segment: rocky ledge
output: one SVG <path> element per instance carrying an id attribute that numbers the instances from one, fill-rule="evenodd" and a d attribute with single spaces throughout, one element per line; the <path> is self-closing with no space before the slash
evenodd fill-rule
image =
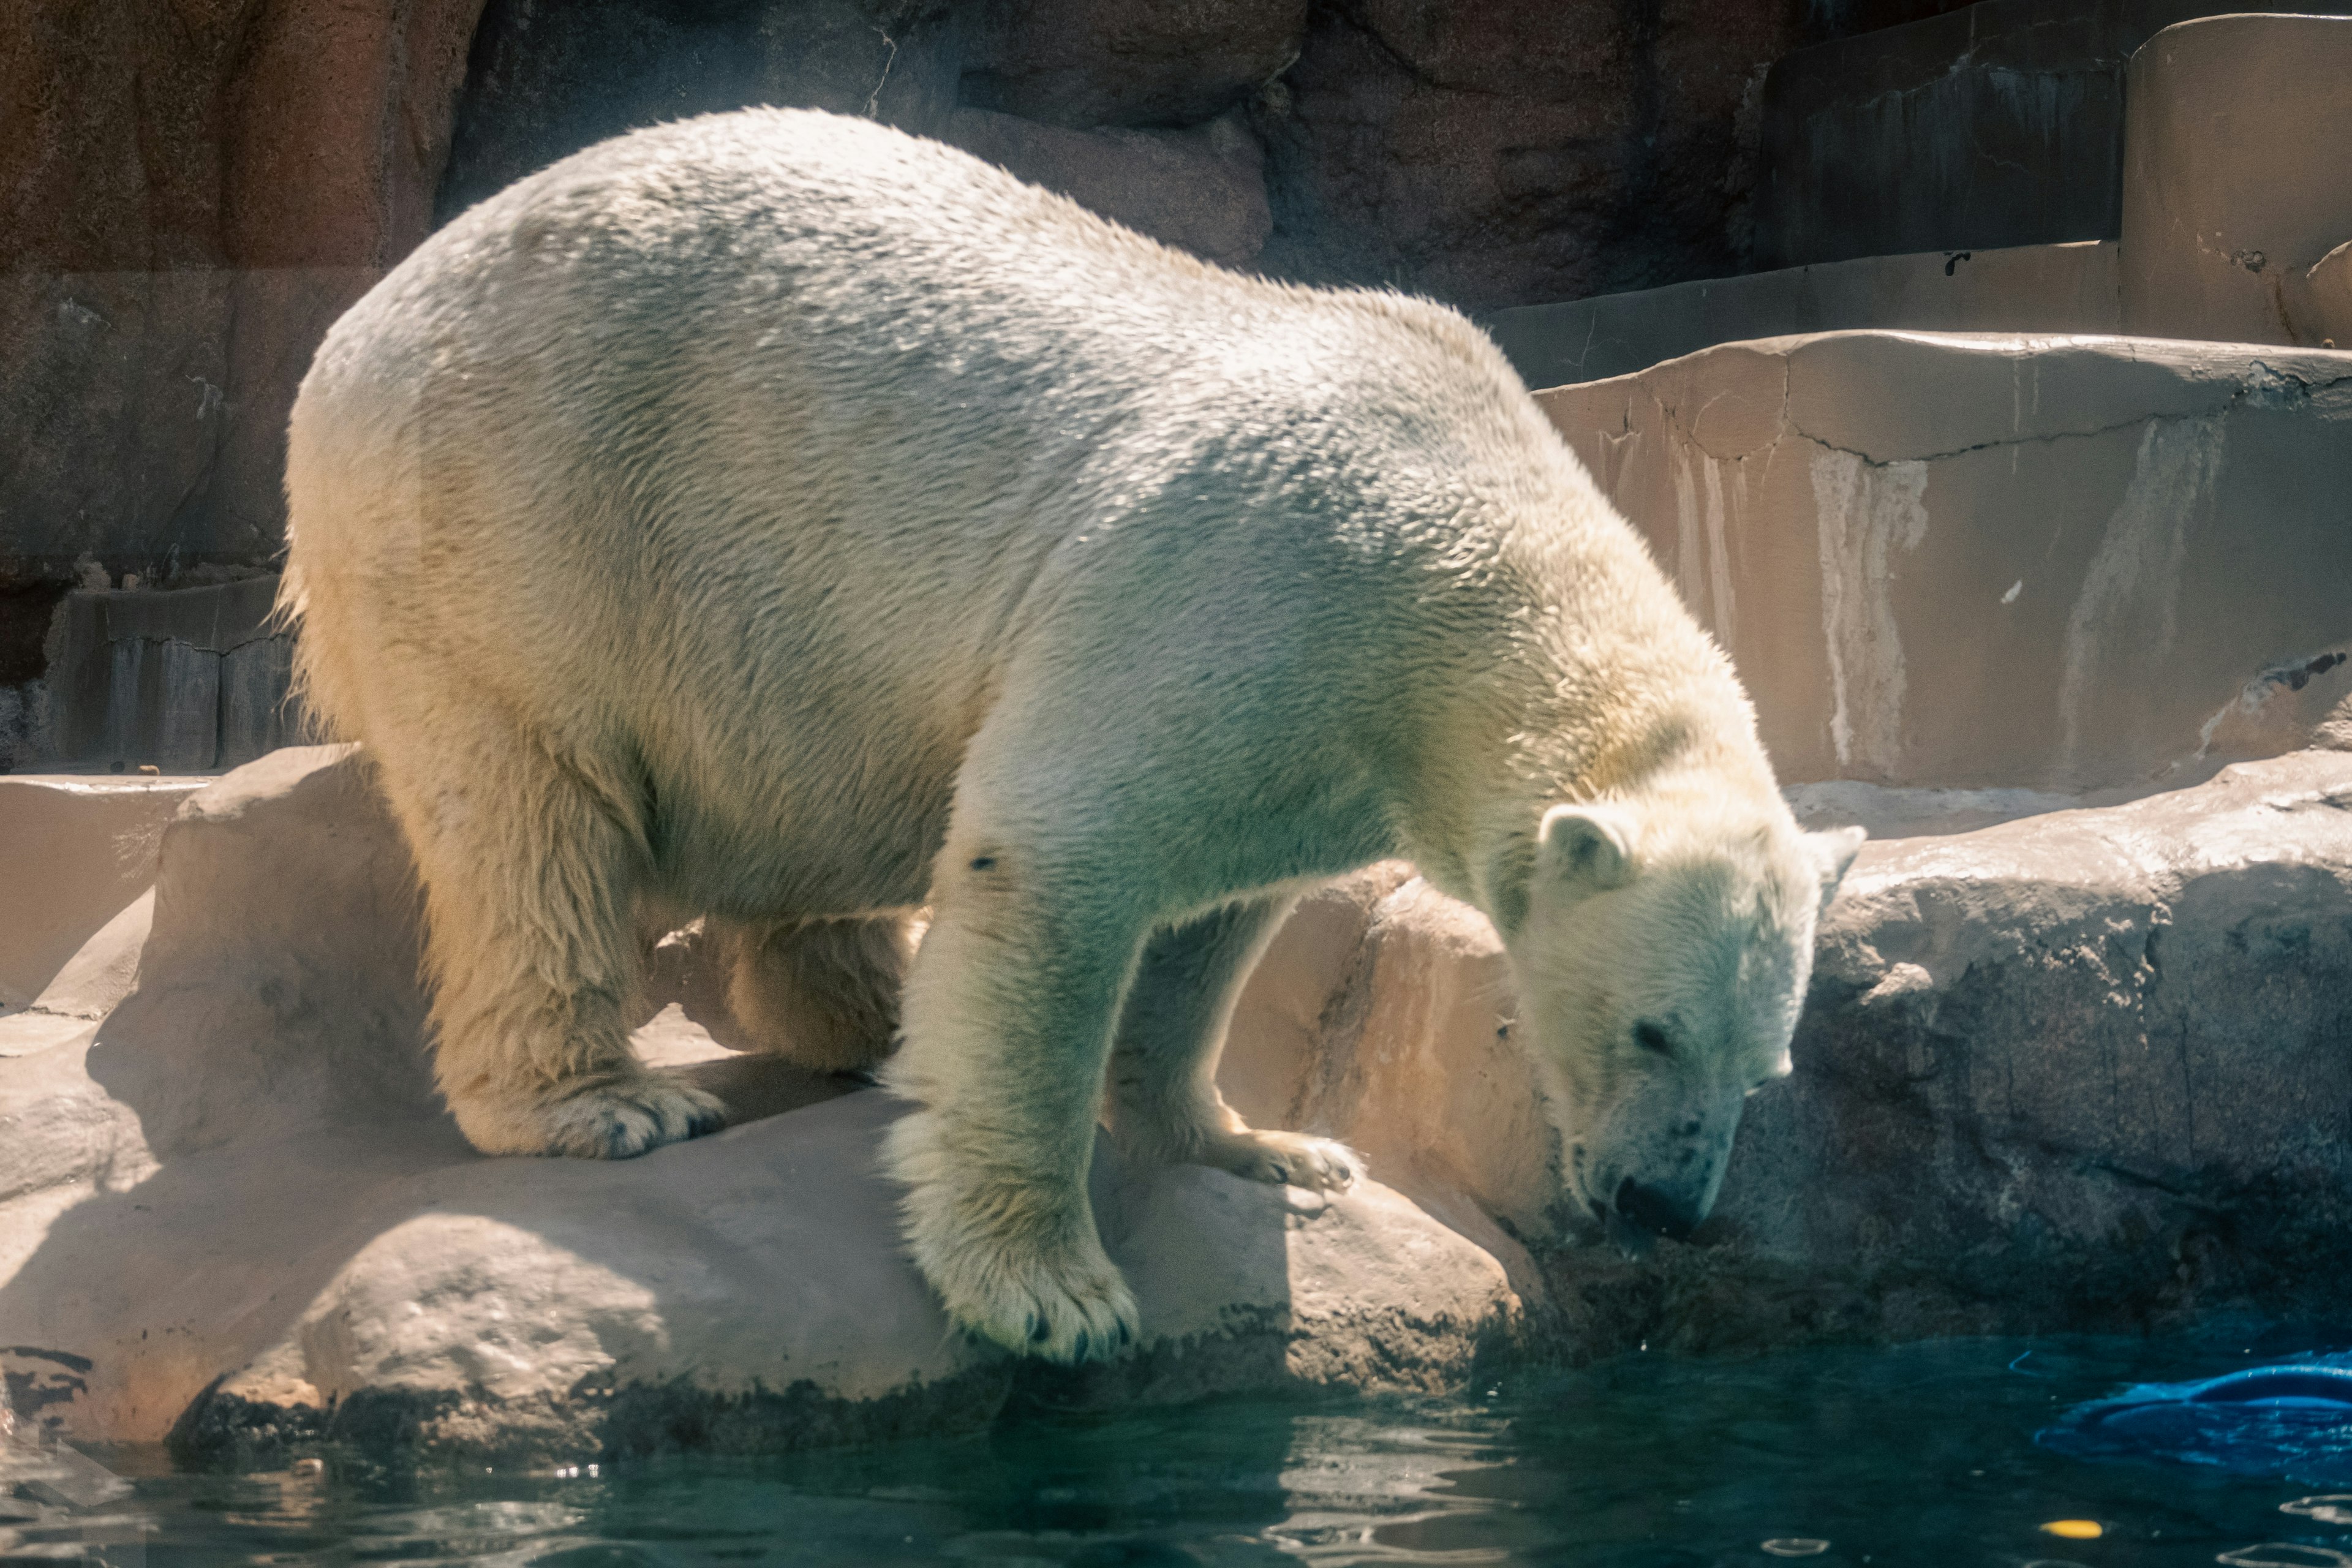
<path id="1" fill-rule="evenodd" d="M 1236 1020 L 1223 1079 L 1244 1115 L 1350 1140 L 1378 1179 L 1330 1201 L 1192 1168 L 1134 1168 L 1106 1141 L 1093 1174 L 1098 1216 L 1144 1307 L 1145 1343 L 1122 1363 L 1071 1373 L 1018 1363 L 954 1335 L 897 1247 L 875 1142 L 899 1106 L 881 1092 L 727 1048 L 732 1032 L 691 929 L 655 951 L 639 1049 L 728 1098 L 739 1119 L 727 1132 L 622 1164 L 480 1159 L 464 1146 L 429 1090 L 408 863 L 354 756 L 322 749 L 278 752 L 190 796 L 166 831 L 150 919 L 110 921 L 69 964 L 91 1023 L 62 1040 L 48 1014 L 0 1017 L 0 1365 L 18 1413 L 79 1439 L 170 1440 L 184 1463 L 256 1464 L 315 1451 L 372 1465 L 437 1458 L 540 1464 L 680 1447 L 752 1451 L 979 1426 L 1024 1396 L 1073 1405 L 1180 1401 L 1213 1393 L 1444 1388 L 1494 1357 L 1763 1347 L 1811 1340 L 2165 1324 L 2221 1312 L 2322 1313 L 2352 1251 L 2345 1140 L 2352 1090 L 2352 756 L 2313 751 L 2231 768 L 2195 789 L 1869 846 L 1828 920 L 1792 1079 L 1754 1100 L 1718 1214 L 1691 1240 L 1632 1261 L 1580 1244 L 1552 1206 L 1552 1142 L 1514 1043 L 1500 952 L 1486 924 L 1394 865 L 1346 879 L 1299 909 L 1253 982 Z"/>

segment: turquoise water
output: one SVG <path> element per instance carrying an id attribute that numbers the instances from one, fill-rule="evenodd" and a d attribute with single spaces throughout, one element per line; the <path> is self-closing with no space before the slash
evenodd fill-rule
<path id="1" fill-rule="evenodd" d="M 1024 1410 L 984 1436 L 751 1462 L 678 1458 L 564 1476 L 472 1474 L 369 1493 L 326 1478 L 173 1476 L 152 1454 L 105 1455 L 137 1484 L 131 1498 L 100 1510 L 18 1524 L 0 1563 L 98 1555 L 120 1568 L 235 1563 L 488 1563 L 514 1568 L 736 1568 L 747 1564 L 1547 1563 L 1608 1568 L 1776 1564 L 2284 1564 L 2352 1568 L 2352 1498 L 2334 1525 L 2308 1486 L 2168 1466 L 2079 1462 L 2035 1447 L 2032 1436 L 2067 1405 L 2142 1380 L 2201 1376 L 2307 1348 L 2307 1343 L 1959 1341 L 1888 1350 L 1814 1350 L 1729 1363 L 1633 1355 L 1582 1370 L 1515 1373 L 1454 1397 L 1303 1405 L 1255 1400 L 1106 1418 Z M 2063 1519 L 2097 1521 L 2099 1539 L 2060 1540 L 2038 1527 Z"/>

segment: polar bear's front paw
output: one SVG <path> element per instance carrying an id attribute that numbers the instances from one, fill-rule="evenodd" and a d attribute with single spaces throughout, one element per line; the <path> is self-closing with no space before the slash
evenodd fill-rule
<path id="1" fill-rule="evenodd" d="M 628 1159 L 664 1145 L 712 1132 L 726 1124 L 723 1102 L 709 1093 L 659 1074 L 648 1072 L 594 1083 L 583 1089 L 525 1100 L 499 1098 L 452 1103 L 462 1132 L 484 1153 L 554 1155 L 597 1159 Z"/>
<path id="2" fill-rule="evenodd" d="M 1104 1253 L 1081 1187 L 1061 1192 L 1051 1183 L 1014 1174 L 1000 1161 L 992 1177 L 974 1178 L 971 1166 L 950 1156 L 945 1124 L 937 1112 L 919 1111 L 902 1118 L 887 1138 L 886 1163 L 907 1189 L 902 1212 L 910 1255 L 956 1323 L 980 1338 L 1020 1353 L 1065 1363 L 1112 1357 L 1134 1342 L 1139 1325 L 1137 1306 L 1124 1279 Z"/>
<path id="3" fill-rule="evenodd" d="M 975 1336 L 1022 1353 L 1065 1364 L 1114 1357 L 1135 1341 L 1139 1327 L 1139 1310 L 1122 1276 L 1097 1247 L 1051 1250 L 999 1249 L 976 1237 L 970 1244 L 924 1268 L 952 1318 Z"/>
<path id="4" fill-rule="evenodd" d="M 1344 1190 L 1352 1184 L 1364 1165 L 1361 1157 L 1337 1141 L 1288 1132 L 1245 1130 L 1218 1134 L 1201 1152 L 1199 1162 L 1247 1179 L 1275 1184 L 1286 1184 L 1318 1192 Z"/>

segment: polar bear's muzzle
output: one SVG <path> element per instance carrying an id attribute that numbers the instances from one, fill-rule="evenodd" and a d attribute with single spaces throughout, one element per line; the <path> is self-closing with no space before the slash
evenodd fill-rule
<path id="1" fill-rule="evenodd" d="M 1700 1107 L 1685 1100 L 1664 1107 L 1641 1096 L 1598 1119 L 1594 1137 L 1575 1141 L 1569 1174 L 1572 1192 L 1615 1245 L 1636 1256 L 1656 1239 L 1685 1240 L 1711 1211 L 1719 1190 L 1742 1105 L 1736 1094 L 1720 1104 Z"/>

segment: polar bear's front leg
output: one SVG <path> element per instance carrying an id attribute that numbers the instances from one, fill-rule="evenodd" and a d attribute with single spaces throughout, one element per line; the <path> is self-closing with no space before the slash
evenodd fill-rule
<path id="1" fill-rule="evenodd" d="M 1140 941 L 1140 924 L 1076 895 L 1092 879 L 1054 876 L 1001 852 L 943 879 L 932 923 L 915 961 L 903 998 L 904 1045 L 885 1073 L 889 1087 L 920 1103 L 889 1132 L 886 1164 L 907 1189 L 901 1210 L 913 1258 L 957 1322 L 982 1337 L 1019 1352 L 1066 1363 L 1115 1353 L 1135 1335 L 1137 1304 L 1099 1239 L 1086 1185 L 1113 1022 Z"/>
<path id="2" fill-rule="evenodd" d="M 1291 908 L 1291 898 L 1275 897 L 1237 901 L 1157 932 L 1147 945 L 1123 1008 L 1112 1068 L 1114 1124 L 1129 1149 L 1160 1161 L 1210 1165 L 1248 1179 L 1318 1190 L 1344 1189 L 1361 1168 L 1360 1157 L 1333 1140 L 1290 1132 L 1251 1129 L 1223 1100 L 1214 1077 L 1232 1014 L 1250 972 Z"/>

